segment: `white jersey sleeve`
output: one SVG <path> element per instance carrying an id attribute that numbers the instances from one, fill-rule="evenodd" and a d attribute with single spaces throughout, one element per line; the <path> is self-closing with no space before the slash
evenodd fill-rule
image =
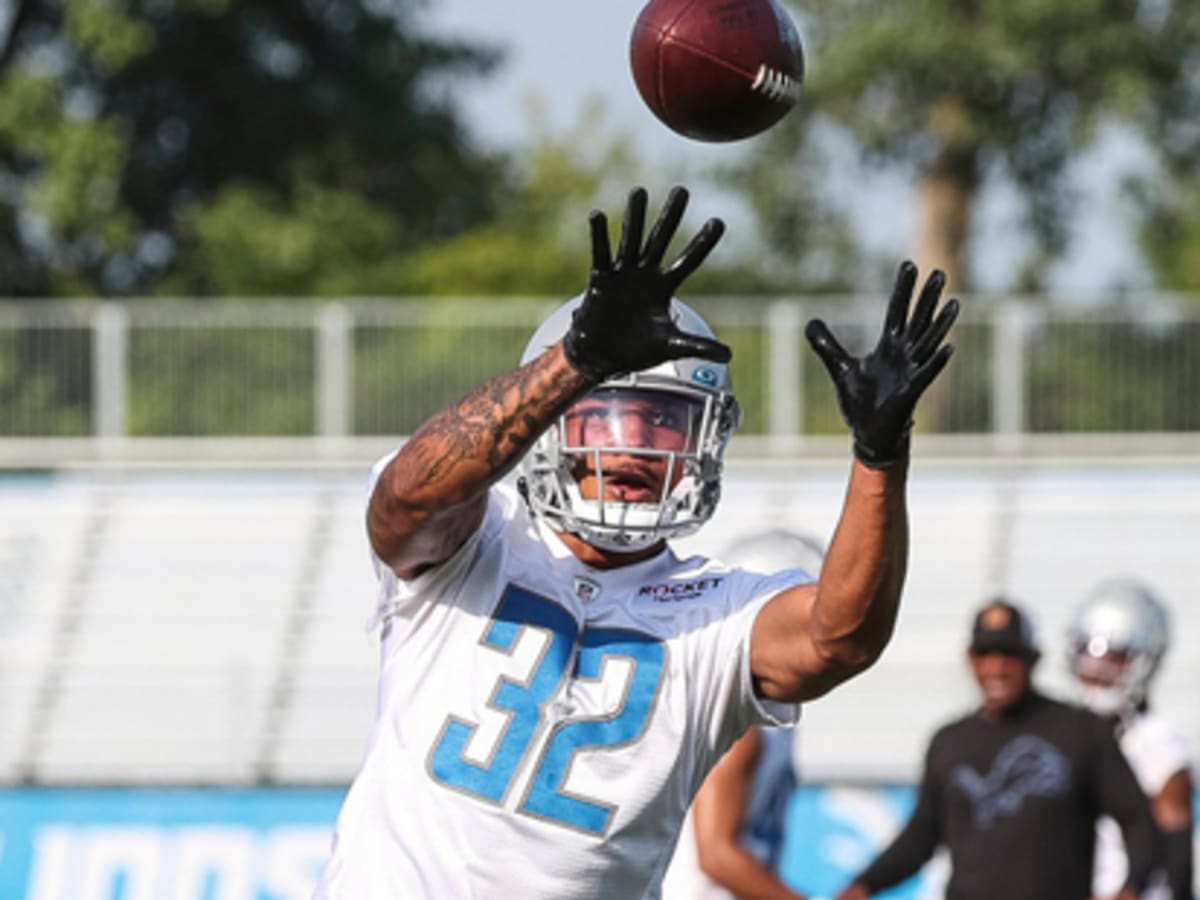
<path id="1" fill-rule="evenodd" d="M 1159 793 L 1173 774 L 1191 767 L 1191 753 L 1186 739 L 1165 719 L 1154 713 L 1144 713 L 1135 718 L 1121 736 L 1120 745 L 1144 792 L 1151 798 Z"/>
<path id="2" fill-rule="evenodd" d="M 662 882 L 662 900 L 736 900 L 733 894 L 707 877 L 700 867 L 693 814 L 690 808 L 683 825 L 675 851 Z"/>
<path id="3" fill-rule="evenodd" d="M 755 724 L 792 725 L 799 720 L 799 705 L 771 702 L 756 696 L 751 668 L 750 642 L 755 619 L 765 604 L 781 591 L 792 585 L 812 579 L 797 570 L 767 576 L 736 570 L 714 569 L 706 570 L 708 578 L 726 581 L 725 590 L 693 601 L 693 605 L 672 611 L 682 620 L 683 646 L 689 654 L 687 662 L 690 679 L 702 686 L 705 702 L 697 705 L 698 727 L 713 757 L 706 770 L 750 727 Z"/>
<path id="4" fill-rule="evenodd" d="M 1120 738 L 1120 746 L 1144 793 L 1152 798 L 1158 795 L 1173 774 L 1191 768 L 1191 753 L 1186 740 L 1168 721 L 1153 712 L 1140 713 L 1128 722 Z M 1100 896 L 1111 896 L 1119 890 L 1127 877 L 1128 863 L 1119 826 L 1111 817 L 1104 816 L 1098 821 L 1093 889 Z M 1170 893 L 1162 873 L 1158 873 L 1143 894 L 1143 900 L 1169 900 Z"/>

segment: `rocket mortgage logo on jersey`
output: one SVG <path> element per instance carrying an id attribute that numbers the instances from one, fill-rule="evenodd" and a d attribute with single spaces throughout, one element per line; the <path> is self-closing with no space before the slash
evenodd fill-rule
<path id="1" fill-rule="evenodd" d="M 645 585 L 638 590 L 637 596 L 641 598 L 648 598 L 656 602 L 665 603 L 695 599 L 701 596 L 706 592 L 718 588 L 723 582 L 723 578 L 718 577 L 685 581 Z"/>

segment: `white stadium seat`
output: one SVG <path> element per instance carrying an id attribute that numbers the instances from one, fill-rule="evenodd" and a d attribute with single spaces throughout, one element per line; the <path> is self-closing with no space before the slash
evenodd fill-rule
<path id="1" fill-rule="evenodd" d="M 355 771 L 373 720 L 379 637 L 365 628 L 376 596 L 364 528 L 365 468 L 272 473 L 229 470 L 92 472 L 0 477 L 0 781 L 56 783 L 344 783 Z M 1041 625 L 1046 654 L 1037 678 L 1054 693 L 1066 691 L 1061 635 L 1071 608 L 1096 579 L 1121 573 L 1143 577 L 1160 591 L 1174 612 L 1176 640 L 1159 681 L 1159 705 L 1200 747 L 1200 644 L 1180 637 L 1200 633 L 1196 536 L 1200 531 L 1200 465 L 1154 469 L 1090 466 L 1024 466 L 916 462 L 910 482 L 911 557 L 897 635 L 876 667 L 805 709 L 799 745 L 806 778 L 912 779 L 932 729 L 975 702 L 963 655 L 971 613 L 992 594 L 1006 593 L 1029 608 Z M 719 553 L 735 539 L 765 528 L 788 527 L 828 544 L 842 502 L 848 463 L 793 466 L 731 465 L 718 514 L 702 532 L 678 542 L 678 551 Z"/>

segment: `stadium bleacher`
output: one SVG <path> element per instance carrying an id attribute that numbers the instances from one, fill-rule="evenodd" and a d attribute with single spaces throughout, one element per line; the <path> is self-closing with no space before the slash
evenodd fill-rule
<path id="1" fill-rule="evenodd" d="M 373 718 L 378 646 L 365 627 L 375 597 L 363 526 L 364 466 L 276 472 L 230 469 L 83 471 L 0 477 L 0 779 L 7 782 L 153 784 L 343 783 L 355 772 Z M 1007 592 L 1030 607 L 1041 624 L 1046 654 L 1039 680 L 1054 691 L 1066 690 L 1061 634 L 1070 609 L 1092 582 L 1107 575 L 1138 574 L 1157 586 L 1174 609 L 1176 639 L 1160 680 L 1159 705 L 1200 746 L 1200 647 L 1180 637 L 1200 630 L 1200 606 L 1192 596 L 1197 568 L 1194 539 L 1200 518 L 1200 467 L 917 462 L 911 481 L 912 548 L 907 591 L 896 637 L 878 666 L 806 709 L 799 747 L 807 778 L 911 780 L 932 728 L 974 702 L 962 655 L 970 613 L 991 593 Z M 731 466 L 720 510 L 707 528 L 677 544 L 680 552 L 718 552 L 736 537 L 769 526 L 788 526 L 828 543 L 842 499 L 847 463 Z"/>

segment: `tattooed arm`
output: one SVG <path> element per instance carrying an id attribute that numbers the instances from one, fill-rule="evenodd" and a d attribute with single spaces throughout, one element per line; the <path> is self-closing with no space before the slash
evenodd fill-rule
<path id="1" fill-rule="evenodd" d="M 381 473 L 368 507 L 368 531 L 373 549 L 401 578 L 410 579 L 450 557 L 480 525 L 485 511 L 488 488 L 502 478 L 549 425 L 592 385 L 567 360 L 561 343 L 521 368 L 489 380 L 451 407 L 435 415 L 420 428 Z"/>
<path id="2" fill-rule="evenodd" d="M 664 268 L 661 262 L 688 202 L 686 189 L 673 188 L 647 240 L 642 243 L 647 195 L 640 187 L 630 192 L 617 255 L 611 253 L 606 215 L 594 210 L 589 218 L 592 241 L 592 267 L 589 284 L 563 340 L 520 369 L 491 380 L 426 423 L 383 470 L 368 507 L 368 531 L 375 553 L 406 580 L 449 558 L 483 522 L 488 488 L 502 478 L 558 416 L 592 387 L 615 374 L 642 371 L 667 360 L 693 356 L 728 363 L 730 350 L 715 340 L 679 331 L 669 312 L 674 290 L 697 268 L 723 234 L 723 222 L 711 218 L 672 264 Z"/>

